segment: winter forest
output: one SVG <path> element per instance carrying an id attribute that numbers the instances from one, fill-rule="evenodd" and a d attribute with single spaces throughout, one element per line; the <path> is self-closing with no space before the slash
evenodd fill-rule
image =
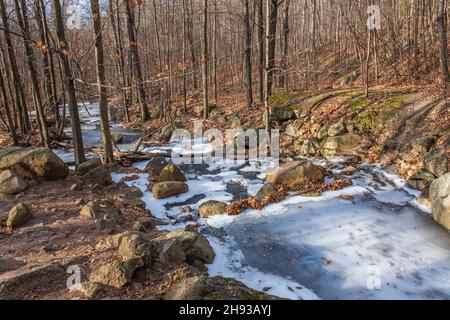
<path id="1" fill-rule="evenodd" d="M 69 300 L 73 299 L 170 300 L 450 300 L 450 77 L 449 66 L 450 2 L 446 0 L 0 0 L 0 300 Z M 252 314 L 268 315 L 270 308 L 251 308 Z"/>

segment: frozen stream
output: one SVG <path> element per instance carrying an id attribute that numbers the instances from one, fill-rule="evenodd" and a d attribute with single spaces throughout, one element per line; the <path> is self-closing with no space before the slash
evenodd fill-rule
<path id="1" fill-rule="evenodd" d="M 353 185 L 340 191 L 323 193 L 321 197 L 291 197 L 280 203 L 270 205 L 261 211 L 249 210 L 237 217 L 219 216 L 207 219 L 199 219 L 200 231 L 208 237 L 216 253 L 216 259 L 209 269 L 210 275 L 222 275 L 235 278 L 254 288 L 279 296 L 296 299 L 450 299 L 450 234 L 434 222 L 426 210 L 421 210 L 415 201 L 416 193 L 404 187 L 404 182 L 397 177 L 388 174 L 373 166 L 361 165 L 356 173 L 352 175 Z M 163 200 L 156 200 L 148 190 L 148 182 L 145 174 L 139 175 L 140 179 L 126 183 L 138 186 L 144 193 L 144 200 L 154 216 L 167 220 L 169 224 L 162 229 L 184 229 L 186 216 L 180 209 L 189 206 L 195 212 L 202 203 L 209 200 L 216 200 L 228 202 L 255 194 L 264 182 L 264 172 L 273 165 L 270 161 L 239 166 L 233 166 L 221 161 L 212 166 L 198 165 L 181 166 L 188 179 L 189 193 Z M 160 151 L 166 153 L 177 144 L 167 148 L 147 149 L 146 151 Z M 344 166 L 335 166 L 332 173 L 339 174 Z M 113 179 L 118 182 L 126 174 L 114 174 Z M 354 199 L 349 201 L 338 197 L 344 195 L 353 195 Z M 146 162 L 135 165 L 142 170 Z"/>

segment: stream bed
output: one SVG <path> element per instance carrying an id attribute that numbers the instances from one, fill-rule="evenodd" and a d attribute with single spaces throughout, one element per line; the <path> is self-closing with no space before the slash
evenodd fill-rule
<path id="1" fill-rule="evenodd" d="M 194 218 L 200 226 L 199 231 L 207 236 L 216 253 L 215 262 L 208 266 L 210 275 L 222 275 L 240 280 L 250 287 L 290 299 L 450 299 L 450 234 L 434 222 L 426 209 L 421 207 L 415 200 L 418 193 L 405 187 L 405 183 L 399 178 L 382 170 L 376 166 L 361 164 L 355 173 L 346 177 L 351 178 L 354 184 L 339 191 L 325 192 L 319 197 L 290 197 L 279 203 L 269 205 L 262 210 L 248 210 L 237 216 L 219 216 L 203 219 Z M 189 193 L 163 200 L 156 200 L 148 189 L 147 174 L 139 174 L 139 179 L 126 183 L 139 187 L 144 193 L 144 201 L 154 216 L 166 220 L 169 224 L 159 228 L 168 230 L 183 229 L 193 218 L 185 213 L 187 205 L 195 213 L 200 205 L 209 200 L 229 202 L 255 194 L 264 183 L 265 171 L 275 165 L 269 158 L 264 161 L 252 161 L 245 165 L 234 165 L 220 160 L 212 165 L 181 165 L 188 179 Z M 99 141 L 97 105 L 91 105 L 89 114 L 80 109 L 85 141 Z M 119 147 L 126 151 L 139 136 L 138 132 L 125 130 L 118 124 L 114 124 L 112 129 L 130 137 Z M 174 148 L 184 148 L 177 143 L 173 143 L 165 148 L 147 148 L 142 151 L 167 153 Z M 334 175 L 340 175 L 345 166 L 336 164 L 331 168 Z M 66 161 L 70 161 L 70 153 L 61 150 L 55 152 Z M 119 182 L 126 174 L 113 174 L 113 180 Z M 144 169 L 147 162 L 135 163 L 136 168 Z M 353 200 L 343 200 L 340 195 L 353 195 Z M 312 159 L 318 164 L 325 165 L 322 160 Z"/>

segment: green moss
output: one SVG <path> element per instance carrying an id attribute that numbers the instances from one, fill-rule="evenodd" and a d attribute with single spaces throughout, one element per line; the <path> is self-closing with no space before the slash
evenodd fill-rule
<path id="1" fill-rule="evenodd" d="M 291 96 L 290 94 L 286 93 L 279 93 L 274 95 L 269 98 L 269 102 L 272 108 L 276 108 L 289 109 L 293 111 L 297 109 L 297 105 L 293 102 L 299 96 Z"/>
<path id="2" fill-rule="evenodd" d="M 397 113 L 402 109 L 405 104 L 405 100 L 403 96 L 396 95 L 398 96 L 391 96 L 384 100 L 374 103 L 370 104 L 370 100 L 366 98 L 358 98 L 353 101 L 351 105 L 352 108 L 357 108 L 369 104 L 366 108 L 360 113 L 354 114 L 353 119 L 356 123 L 360 124 L 364 129 L 369 130 L 373 130 L 380 129 L 384 127 L 386 122 L 396 116 Z"/>

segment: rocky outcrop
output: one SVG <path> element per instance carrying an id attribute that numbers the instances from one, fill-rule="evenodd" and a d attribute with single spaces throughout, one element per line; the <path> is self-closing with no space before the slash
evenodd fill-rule
<path id="1" fill-rule="evenodd" d="M 272 121 L 281 122 L 287 121 L 293 119 L 297 118 L 296 117 L 294 110 L 291 106 L 279 106 L 281 107 L 276 107 L 272 108 L 272 112 L 271 117 Z"/>
<path id="2" fill-rule="evenodd" d="M 170 165 L 165 166 L 158 177 L 157 181 L 160 182 L 168 182 L 172 181 L 185 182 L 186 180 L 185 176 L 181 170 L 175 165 L 174 164 L 170 164 Z"/>
<path id="3" fill-rule="evenodd" d="M 9 211 L 6 223 L 6 226 L 10 228 L 18 227 L 23 225 L 27 223 L 32 217 L 32 213 L 30 209 L 26 204 L 20 203 L 19 203 Z"/>
<path id="4" fill-rule="evenodd" d="M 6 170 L 0 173 L 0 194 L 7 195 L 9 195 L 19 193 L 25 190 L 28 186 L 27 182 L 25 181 L 13 171 L 9 170 Z"/>
<path id="5" fill-rule="evenodd" d="M 157 199 L 163 199 L 167 198 L 184 193 L 188 192 L 189 188 L 187 184 L 183 182 L 171 181 L 167 182 L 165 182 L 155 183 L 152 187 L 151 192 L 152 190 L 153 196 Z"/>
<path id="6" fill-rule="evenodd" d="M 325 170 L 321 167 L 315 165 L 311 162 L 307 161 L 297 161 L 288 163 L 266 173 L 266 181 L 278 185 L 284 185 L 289 189 L 293 191 L 297 190 L 302 187 L 308 184 L 315 183 L 320 183 L 324 182 L 324 178 Z"/>
<path id="7" fill-rule="evenodd" d="M 299 150 L 300 154 L 304 156 L 315 156 L 319 151 L 320 146 L 317 140 L 313 139 L 306 139 L 308 140 L 304 140 L 302 144 L 300 145 Z"/>
<path id="8" fill-rule="evenodd" d="M 165 300 L 272 300 L 277 298 L 249 288 L 242 283 L 236 280 L 219 276 L 214 277 L 200 276 L 194 276 L 186 279 L 172 287 L 166 294 L 164 297 Z"/>
<path id="9" fill-rule="evenodd" d="M 441 225 L 448 230 L 450 230 L 450 173 L 447 173 L 433 182 L 430 187 L 430 195 L 432 206 L 432 214 L 434 219 Z"/>
<path id="10" fill-rule="evenodd" d="M 65 163 L 55 154 L 50 150 L 46 148 L 27 148 L 25 149 L 17 147 L 13 147 L 9 148 L 6 148 L 0 151 L 0 171 L 8 170 L 12 170 L 16 172 L 16 174 L 23 178 L 27 178 L 31 179 L 36 178 L 45 178 L 49 180 L 58 180 L 67 177 L 69 170 Z"/>
<path id="11" fill-rule="evenodd" d="M 343 135 L 332 137 L 325 138 L 322 142 L 320 146 L 320 150 L 322 155 L 326 158 L 330 158 L 342 156 L 352 156 L 358 154 L 357 149 L 361 144 L 362 140 L 360 136 L 356 134 L 352 133 L 348 133 Z"/>
<path id="12" fill-rule="evenodd" d="M 207 218 L 211 216 L 220 215 L 225 214 L 227 210 L 227 204 L 219 201 L 211 200 L 200 205 L 199 210 L 199 215 L 203 218 Z"/>
<path id="13" fill-rule="evenodd" d="M 424 169 L 431 173 L 437 177 L 440 177 L 444 175 L 449 172 L 448 168 L 449 164 L 448 157 L 445 151 L 441 150 L 427 154 L 424 158 Z"/>

